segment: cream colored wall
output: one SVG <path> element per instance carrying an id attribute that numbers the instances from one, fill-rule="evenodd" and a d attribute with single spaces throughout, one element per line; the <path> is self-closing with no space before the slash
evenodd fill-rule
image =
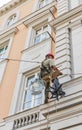
<path id="1" fill-rule="evenodd" d="M 14 89 L 16 82 L 18 72 L 19 68 L 20 62 L 17 62 L 9 60 L 7 64 L 6 70 L 4 75 L 2 83 L 0 89 L 0 120 L 3 119 L 3 118 L 8 116 L 10 108 L 12 98 Z M 14 38 L 11 49 L 10 53 L 9 58 L 19 59 L 20 61 L 21 57 L 21 52 L 24 48 L 24 44 L 25 44 L 28 31 L 28 29 L 23 25 L 25 24 L 22 24 L 17 27 L 20 30 L 17 33 L 14 37 Z M 29 2 L 25 2 L 28 4 L 23 3 L 25 4 L 21 5 L 18 7 L 12 10 L 12 13 L 11 12 L 6 14 L 1 17 L 0 22 L 0 26 L 4 25 L 3 24 L 3 20 L 4 22 L 6 18 L 6 16 L 7 18 L 10 13 L 12 14 L 13 12 L 18 11 L 19 11 L 19 19 L 20 19 L 30 14 L 30 12 L 31 14 L 34 7 L 34 2 L 36 1 L 32 0 L 27 1 Z"/>
<path id="2" fill-rule="evenodd" d="M 27 1 L 22 4 L 11 10 L 7 13 L 2 16 L 1 15 L 0 22 L 0 27 L 4 26 L 6 21 L 6 18 L 9 18 L 7 17 L 11 15 L 15 12 L 18 12 L 19 13 L 19 17 L 18 20 L 19 20 L 32 13 L 34 9 L 34 6 L 35 0 L 29 0 Z"/>
<path id="3" fill-rule="evenodd" d="M 0 121 L 3 118 L 8 116 L 9 111 L 11 102 L 14 89 L 14 88 L 16 81 L 17 75 L 19 68 L 20 62 L 10 61 L 8 61 L 5 73 L 3 79 L 0 89 Z M 20 25 L 17 27 L 19 30 L 17 34 L 15 35 L 12 45 L 9 57 L 11 58 L 18 59 L 20 60 L 21 58 L 21 51 L 23 50 L 26 39 L 27 33 L 27 29 L 23 24 L 21 25 Z M 19 13 L 19 19 L 20 19 L 30 14 L 31 13 L 32 13 L 34 2 L 34 0 L 31 0 L 31 2 L 28 1 L 28 2 L 23 3 L 23 4 L 16 8 L 4 15 L 0 18 L 0 26 L 4 26 L 5 23 L 3 22 L 5 22 L 7 17 L 14 12 L 18 11 Z M 28 3 L 29 2 L 29 5 Z"/>
<path id="4" fill-rule="evenodd" d="M 20 14 L 20 18 L 18 19 L 20 19 L 32 13 L 33 11 L 35 0 L 29 0 L 31 1 L 28 0 L 27 4 L 25 4 L 21 7 L 19 8 Z"/>
<path id="5" fill-rule="evenodd" d="M 19 68 L 19 66 L 20 62 L 17 62 L 9 60 L 7 65 L 5 73 L 3 79 L 2 83 L 0 87 L 0 120 L 3 118 L 8 116 L 9 111 L 11 102 L 14 89 L 15 83 L 16 83 L 17 75 Z M 23 50 L 26 38 L 27 32 L 27 28 L 23 25 L 19 25 L 18 27 L 19 31 L 18 32 L 15 36 L 13 41 L 12 46 L 10 53 L 9 58 L 19 59 L 20 61 L 21 57 L 21 51 Z"/>

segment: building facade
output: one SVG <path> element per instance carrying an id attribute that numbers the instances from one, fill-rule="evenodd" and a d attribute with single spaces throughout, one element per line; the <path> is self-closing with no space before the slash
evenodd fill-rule
<path id="1" fill-rule="evenodd" d="M 1 17 L 0 18 L 0 67 L 1 72 L 0 77 L 0 121 L 0 130 L 82 130 L 82 66 L 81 68 L 82 60 L 82 44 L 81 46 L 82 38 L 81 39 L 82 31 L 82 4 L 81 0 L 54 0 L 56 1 L 50 0 L 14 0 L 5 5 L 0 10 Z M 40 65 L 43 60 L 45 56 L 48 52 L 52 52 L 55 57 L 55 63 L 61 71 L 64 74 L 58 78 L 62 84 L 63 88 L 66 93 L 65 97 L 61 98 L 58 102 L 56 99 L 49 100 L 49 102 L 45 104 L 44 102 L 45 96 L 44 92 L 44 88 L 41 93 L 37 95 L 31 95 L 31 83 L 34 79 L 34 75 L 39 73 L 40 69 Z"/>

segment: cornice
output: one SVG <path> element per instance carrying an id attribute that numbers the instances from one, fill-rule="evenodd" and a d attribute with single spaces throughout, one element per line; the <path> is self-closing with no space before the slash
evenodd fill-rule
<path id="1" fill-rule="evenodd" d="M 4 38 L 5 37 L 6 37 L 11 34 L 13 33 L 17 33 L 18 32 L 18 28 L 16 27 L 15 27 L 11 29 L 7 29 L 1 32 L 0 35 L 0 40 Z"/>
<path id="2" fill-rule="evenodd" d="M 33 22 L 34 24 L 35 20 L 37 20 L 43 17 L 44 15 L 44 17 L 48 15 L 49 14 L 50 14 L 49 8 L 50 9 L 54 9 L 54 11 L 57 11 L 56 4 L 56 2 L 52 2 L 52 3 L 48 5 L 43 8 L 36 11 L 21 19 L 16 22 L 11 26 L 6 29 L 5 28 L 1 31 L 0 32 L 0 38 L 5 36 L 6 35 L 7 36 L 9 32 L 13 32 L 11 30 L 15 29 L 18 30 L 16 29 L 18 25 L 23 24 L 26 26 L 31 23 Z M 3 36 L 3 34 L 4 34 L 4 35 Z"/>
<path id="3" fill-rule="evenodd" d="M 54 20 L 50 22 L 50 25 L 54 26 L 55 28 L 67 22 L 69 22 L 73 19 L 81 15 L 82 15 L 82 5 L 78 6 L 78 7 L 71 10 L 70 11 L 63 14 L 58 17 Z"/>
<path id="4" fill-rule="evenodd" d="M 7 12 L 8 11 L 17 6 L 23 2 L 27 1 L 25 0 L 11 0 L 11 1 L 4 5 L 0 8 L 0 16 L 1 16 Z"/>
<path id="5" fill-rule="evenodd" d="M 33 22 L 43 17 L 48 15 L 49 14 L 53 15 L 50 13 L 50 9 L 51 10 L 55 12 L 57 11 L 56 3 L 57 5 L 56 1 L 55 1 L 51 3 L 46 6 L 45 7 L 38 10 L 34 12 L 30 15 L 26 17 L 25 21 L 23 22 L 25 26 L 27 26 Z"/>

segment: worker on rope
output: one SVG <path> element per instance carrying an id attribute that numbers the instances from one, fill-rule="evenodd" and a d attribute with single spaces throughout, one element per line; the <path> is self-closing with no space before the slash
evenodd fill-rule
<path id="1" fill-rule="evenodd" d="M 45 92 L 45 103 L 49 102 L 48 101 L 48 98 L 57 98 L 58 101 L 58 96 L 61 95 L 61 96 L 66 94 L 64 93 L 66 92 L 62 91 L 61 85 L 62 86 L 59 82 L 58 78 L 56 78 L 60 75 L 62 75 L 62 74 L 57 68 L 54 64 L 54 58 L 53 54 L 49 53 L 45 56 L 45 58 L 43 62 L 42 60 L 41 67 L 41 72 L 40 73 L 41 77 L 44 81 L 46 85 Z M 51 97 L 49 97 L 49 91 L 51 93 Z"/>

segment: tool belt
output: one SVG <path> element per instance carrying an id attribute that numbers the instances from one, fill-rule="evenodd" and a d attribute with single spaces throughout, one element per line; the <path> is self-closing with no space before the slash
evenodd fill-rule
<path id="1" fill-rule="evenodd" d="M 41 78 L 46 81 L 49 81 L 51 79 L 52 80 L 56 78 L 61 75 L 62 75 L 62 74 L 59 69 L 55 66 L 53 68 L 49 67 L 45 67 L 42 63 L 41 72 Z"/>

